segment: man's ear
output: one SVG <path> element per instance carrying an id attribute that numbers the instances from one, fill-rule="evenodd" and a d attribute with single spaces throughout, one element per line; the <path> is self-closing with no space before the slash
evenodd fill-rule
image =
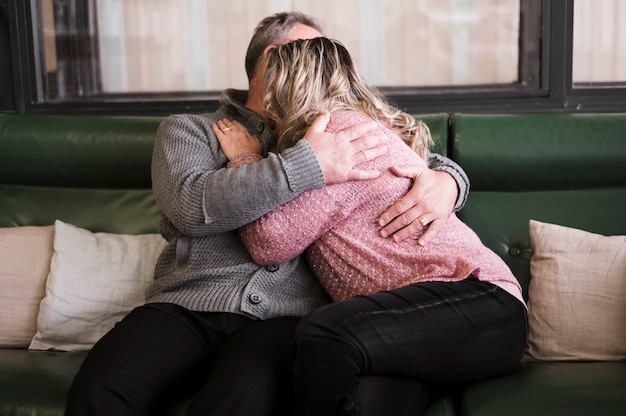
<path id="1" fill-rule="evenodd" d="M 277 48 L 277 45 L 268 45 L 264 50 L 263 55 L 265 56 L 269 50 L 276 48 Z"/>

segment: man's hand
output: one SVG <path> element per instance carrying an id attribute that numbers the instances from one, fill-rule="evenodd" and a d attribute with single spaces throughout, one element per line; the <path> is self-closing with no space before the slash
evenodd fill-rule
<path id="1" fill-rule="evenodd" d="M 237 156 L 244 153 L 249 153 L 262 154 L 262 146 L 258 138 L 249 133 L 245 126 L 238 122 L 224 119 L 210 126 L 217 139 L 223 152 L 229 161 L 233 160 Z"/>
<path id="2" fill-rule="evenodd" d="M 397 166 L 390 169 L 397 176 L 413 178 L 414 182 L 412 189 L 404 196 L 383 213 L 379 219 L 379 225 L 383 226 L 380 235 L 385 238 L 391 236 L 396 241 L 401 241 L 425 229 L 424 233 L 418 238 L 418 244 L 423 246 L 436 236 L 439 230 L 445 223 L 453 211 L 458 195 L 458 188 L 456 182 L 452 176 L 445 172 L 432 170 L 426 167 L 414 166 Z"/>
<path id="3" fill-rule="evenodd" d="M 387 147 L 383 144 L 386 140 L 386 136 L 381 132 L 375 133 L 378 128 L 376 121 L 371 121 L 358 124 L 335 133 L 326 133 L 325 129 L 330 120 L 330 113 L 324 112 L 316 119 L 306 133 L 305 138 L 311 146 L 319 162 L 327 185 L 353 180 L 373 179 L 380 175 L 379 170 L 363 170 L 353 168 L 358 164 L 375 158 L 387 152 Z"/>

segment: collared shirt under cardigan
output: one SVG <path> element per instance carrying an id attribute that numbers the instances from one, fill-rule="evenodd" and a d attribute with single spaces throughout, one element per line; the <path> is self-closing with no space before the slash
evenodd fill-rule
<path id="1" fill-rule="evenodd" d="M 304 258 L 300 257 L 278 265 L 262 266 L 255 264 L 238 236 L 237 229 L 296 197 L 304 191 L 324 186 L 323 174 L 310 145 L 304 140 L 281 154 L 272 153 L 277 142 L 266 121 L 243 106 L 247 96 L 247 91 L 226 90 L 220 99 L 221 105 L 216 112 L 198 115 L 186 114 L 169 116 L 161 124 L 156 135 L 152 164 L 153 193 L 162 212 L 161 232 L 169 243 L 159 258 L 155 270 L 155 281 L 147 290 L 146 302 L 165 302 L 177 304 L 194 311 L 229 312 L 260 319 L 267 319 L 280 316 L 301 316 L 330 300 L 312 273 Z M 226 170 L 227 161 L 211 129 L 212 124 L 223 118 L 239 121 L 262 142 L 264 161 Z M 457 210 L 465 201 L 470 184 L 464 172 L 450 160 L 439 155 L 431 155 L 430 167 L 451 173 L 457 180 L 460 189 Z"/>

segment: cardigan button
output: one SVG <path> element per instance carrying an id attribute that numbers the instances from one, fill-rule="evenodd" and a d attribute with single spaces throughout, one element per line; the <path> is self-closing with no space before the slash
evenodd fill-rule
<path id="1" fill-rule="evenodd" d="M 275 272 L 279 270 L 279 265 L 268 265 L 267 267 L 266 265 L 266 270 L 270 272 Z"/>
<path id="2" fill-rule="evenodd" d="M 262 297 L 260 294 L 256 293 L 253 293 L 249 295 L 249 299 L 253 304 L 257 304 L 261 303 L 262 299 Z"/>

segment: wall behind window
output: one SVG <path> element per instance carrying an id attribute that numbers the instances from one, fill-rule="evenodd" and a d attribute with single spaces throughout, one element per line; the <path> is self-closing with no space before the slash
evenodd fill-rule
<path id="1" fill-rule="evenodd" d="M 517 82 L 520 8 L 519 0 L 318 0 L 268 0 L 262 1 L 232 0 L 97 0 L 97 10 L 102 89 L 104 93 L 173 92 L 180 91 L 218 91 L 228 87 L 247 88 L 243 62 L 247 46 L 255 26 L 263 17 L 279 11 L 297 10 L 321 18 L 325 23 L 326 35 L 342 41 L 352 53 L 358 67 L 370 83 L 380 86 L 417 86 L 495 84 L 509 84 Z"/>

